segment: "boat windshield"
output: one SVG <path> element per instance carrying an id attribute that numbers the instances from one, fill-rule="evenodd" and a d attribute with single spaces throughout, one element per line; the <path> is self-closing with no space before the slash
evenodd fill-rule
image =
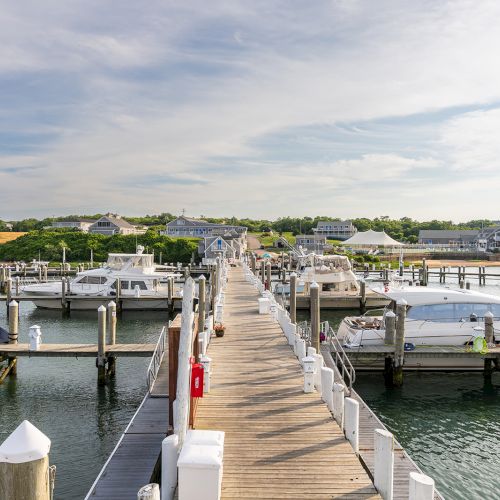
<path id="1" fill-rule="evenodd" d="M 442 304 L 420 305 L 409 307 L 407 314 L 407 318 L 411 320 L 421 320 L 449 322 L 464 320 L 468 320 L 472 317 L 483 318 L 486 312 L 491 312 L 496 318 L 500 318 L 500 304 L 474 303 L 446 303 Z"/>
<path id="2" fill-rule="evenodd" d="M 106 267 L 115 270 L 129 269 L 136 268 L 146 268 L 153 267 L 153 255 L 147 254 L 144 255 L 110 254 L 107 262 Z"/>

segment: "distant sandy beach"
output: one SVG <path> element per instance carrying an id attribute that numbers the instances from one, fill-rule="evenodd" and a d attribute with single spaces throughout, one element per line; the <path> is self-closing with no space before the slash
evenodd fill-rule
<path id="1" fill-rule="evenodd" d="M 427 265 L 431 268 L 448 267 L 448 266 L 453 267 L 463 266 L 464 267 L 476 267 L 480 266 L 493 267 L 500 267 L 500 261 L 480 261 L 452 260 L 426 260 Z M 421 264 L 422 260 L 416 260 L 411 262 L 414 264 Z"/>

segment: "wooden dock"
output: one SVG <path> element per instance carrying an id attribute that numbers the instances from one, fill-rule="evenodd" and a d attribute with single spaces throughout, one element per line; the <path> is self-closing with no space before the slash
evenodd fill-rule
<path id="1" fill-rule="evenodd" d="M 41 344 L 39 350 L 35 351 L 31 351 L 28 344 L 0 344 L 0 356 L 50 357 L 96 357 L 98 353 L 98 348 L 97 344 Z M 116 344 L 106 346 L 105 354 L 114 357 L 151 357 L 155 349 L 156 344 Z"/>
<path id="2" fill-rule="evenodd" d="M 224 337 L 213 339 L 208 354 L 212 359 L 211 393 L 204 395 L 199 404 L 196 419 L 196 429 L 225 430 L 224 471 L 222 487 L 222 499 L 276 499 L 333 498 L 355 499 L 380 498 L 363 466 L 317 393 L 307 394 L 303 393 L 303 377 L 301 368 L 278 325 L 267 315 L 259 315 L 257 305 L 258 294 L 252 286 L 244 280 L 242 268 L 231 269 L 226 297 L 225 314 L 226 333 Z"/>
<path id="3" fill-rule="evenodd" d="M 374 433 L 375 429 L 386 429 L 385 425 L 379 419 L 354 389 L 351 392 L 350 397 L 358 401 L 359 405 L 359 451 L 361 459 L 373 478 L 374 472 Z M 395 438 L 394 443 L 394 483 L 393 496 L 394 500 L 407 500 L 409 495 L 409 476 L 410 472 L 414 472 L 423 473 L 420 469 L 409 456 L 397 440 Z M 334 370 L 335 376 L 335 380 L 342 382 L 341 375 L 334 362 L 330 353 L 328 345 L 322 345 L 322 354 L 326 365 Z M 441 500 L 442 496 L 435 489 L 435 499 Z"/>
<path id="4" fill-rule="evenodd" d="M 146 395 L 137 411 L 124 432 L 115 448 L 86 496 L 84 500 L 136 500 L 139 489 L 146 484 L 159 481 L 161 444 L 168 432 L 169 420 L 169 410 L 168 391 L 169 387 L 168 353 L 165 353 L 156 380 L 153 385 L 151 392 Z"/>

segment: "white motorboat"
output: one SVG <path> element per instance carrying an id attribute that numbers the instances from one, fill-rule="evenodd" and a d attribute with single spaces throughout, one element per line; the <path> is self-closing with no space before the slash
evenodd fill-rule
<path id="1" fill-rule="evenodd" d="M 327 308 L 327 303 L 324 299 L 333 298 L 354 298 L 359 299 L 360 295 L 360 283 L 353 271 L 349 260 L 347 256 L 339 255 L 317 255 L 313 253 L 298 257 L 297 282 L 297 295 L 309 295 L 310 291 L 310 287 L 312 283 L 317 283 L 320 288 L 320 295 L 323 300 L 323 307 Z M 366 291 L 367 307 L 382 307 L 387 304 L 388 300 L 368 289 Z M 275 293 L 288 295 L 290 291 L 290 285 L 277 283 L 274 290 Z"/>
<path id="2" fill-rule="evenodd" d="M 181 276 L 177 274 L 156 271 L 153 254 L 143 254 L 143 247 L 139 247 L 135 254 L 112 253 L 108 255 L 108 261 L 100 268 L 77 273 L 76 277 L 69 282 L 68 295 L 71 301 L 71 309 L 84 310 L 93 310 L 104 302 L 101 297 L 116 296 L 117 285 L 120 285 L 120 298 L 125 299 L 138 299 L 136 300 L 124 300 L 123 309 L 157 309 L 166 307 L 166 298 L 168 291 L 167 278 Z M 61 309 L 62 281 L 52 281 L 45 283 L 30 284 L 21 287 L 21 291 L 24 295 L 33 297 L 33 303 L 40 308 Z M 145 302 L 142 298 L 149 298 Z M 95 296 L 95 300 L 90 299 Z"/>
<path id="3" fill-rule="evenodd" d="M 340 324 L 337 335 L 346 347 L 346 353 L 351 349 L 361 349 L 365 346 L 385 344 L 385 316 L 389 310 L 395 310 L 396 301 L 403 299 L 408 303 L 405 325 L 405 342 L 418 346 L 425 345 L 455 345 L 460 346 L 472 344 L 476 337 L 485 337 L 484 317 L 487 312 L 491 312 L 498 321 L 500 317 L 500 297 L 471 290 L 407 286 L 392 286 L 373 290 L 392 302 L 386 307 L 382 316 L 346 317 Z M 414 360 L 405 360 L 405 368 L 447 369 L 456 368 L 483 368 L 482 360 L 429 358 Z M 380 367 L 380 363 L 375 363 L 371 368 Z"/>

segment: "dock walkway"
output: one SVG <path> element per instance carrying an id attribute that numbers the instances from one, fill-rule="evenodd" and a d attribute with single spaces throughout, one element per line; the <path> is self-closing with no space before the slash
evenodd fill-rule
<path id="1" fill-rule="evenodd" d="M 385 426 L 364 401 L 353 389 L 350 397 L 358 401 L 359 405 L 359 452 L 362 460 L 372 475 L 374 474 L 374 433 L 375 429 L 386 429 Z M 423 473 L 420 469 L 410 457 L 396 439 L 394 441 L 394 467 L 393 500 L 407 500 L 409 496 L 409 476 L 410 472 L 414 472 Z M 335 380 L 341 381 L 341 376 L 330 354 L 328 345 L 322 345 L 322 352 L 326 365 L 334 370 L 335 374 Z M 435 500 L 442 500 L 441 495 L 435 490 Z"/>
<path id="2" fill-rule="evenodd" d="M 168 387 L 169 383 L 168 371 L 168 352 L 166 352 L 161 363 L 156 380 L 150 392 L 145 397 L 87 495 L 85 500 L 136 500 L 139 489 L 153 480 L 157 481 L 156 475 L 159 471 L 159 460 L 162 442 L 167 434 L 169 419 Z"/>
<path id="3" fill-rule="evenodd" d="M 196 429 L 225 430 L 224 471 L 222 487 L 222 499 L 279 499 L 330 499 L 334 498 L 355 499 L 380 498 L 363 466 L 317 393 L 307 394 L 303 393 L 303 378 L 301 368 L 278 325 L 267 315 L 259 315 L 257 304 L 258 293 L 246 282 L 241 268 L 233 268 L 230 273 L 224 314 L 226 329 L 225 337 L 213 339 L 208 354 L 212 358 L 213 368 L 210 393 L 204 395 L 199 404 L 196 419 Z"/>

